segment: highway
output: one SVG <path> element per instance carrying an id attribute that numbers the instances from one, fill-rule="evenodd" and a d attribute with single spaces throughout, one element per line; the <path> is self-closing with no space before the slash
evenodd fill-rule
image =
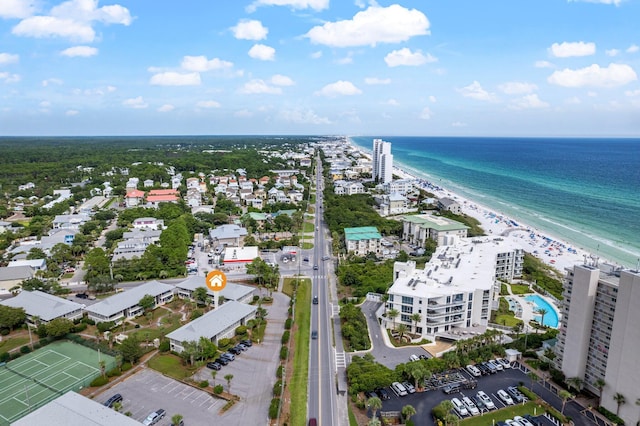
<path id="1" fill-rule="evenodd" d="M 329 251 L 325 237 L 325 229 L 322 217 L 322 194 L 323 184 L 321 172 L 320 159 L 318 155 L 316 173 L 316 205 L 314 247 L 310 262 L 314 265 L 312 283 L 312 296 L 318 296 L 318 305 L 311 304 L 311 331 L 317 331 L 317 339 L 310 339 L 309 381 L 308 398 L 308 417 L 317 419 L 318 425 L 337 425 L 341 424 L 338 414 L 337 403 L 336 369 L 334 361 L 333 338 L 331 324 L 331 312 L 332 308 L 330 295 L 328 275 L 330 271 L 330 262 L 321 260 L 325 256 L 330 257 Z"/>

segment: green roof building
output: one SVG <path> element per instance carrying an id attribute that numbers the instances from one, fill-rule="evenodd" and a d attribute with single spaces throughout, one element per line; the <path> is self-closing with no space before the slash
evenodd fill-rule
<path id="1" fill-rule="evenodd" d="M 380 254 L 381 248 L 381 235 L 377 228 L 373 227 L 358 227 L 354 228 L 344 228 L 345 237 L 345 241 L 348 253 L 353 253 L 359 256 L 364 256 L 368 253 Z"/>
<path id="2" fill-rule="evenodd" d="M 454 240 L 467 237 L 467 232 L 469 227 L 459 222 L 444 217 L 436 216 L 429 214 L 404 216 L 402 220 L 403 224 L 403 240 L 408 241 L 409 243 L 424 247 L 426 240 L 429 239 L 436 241 L 438 246 L 452 244 Z"/>

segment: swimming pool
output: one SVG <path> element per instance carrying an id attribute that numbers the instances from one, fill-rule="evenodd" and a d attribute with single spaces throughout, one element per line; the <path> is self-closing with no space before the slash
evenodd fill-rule
<path id="1" fill-rule="evenodd" d="M 544 299 L 538 295 L 530 295 L 525 297 L 525 300 L 529 301 L 535 304 L 534 313 L 541 308 L 546 310 L 544 317 L 544 325 L 553 328 L 558 328 L 559 319 L 557 311 L 553 306 Z M 541 319 L 541 315 L 534 315 L 534 320 L 535 318 L 539 323 Z"/>

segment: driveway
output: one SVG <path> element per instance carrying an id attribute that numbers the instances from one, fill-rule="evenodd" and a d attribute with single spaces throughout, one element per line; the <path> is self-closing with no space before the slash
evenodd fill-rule
<path id="1" fill-rule="evenodd" d="M 376 310 L 383 304 L 380 302 L 366 301 L 362 304 L 361 309 L 366 318 L 372 343 L 372 349 L 368 351 L 360 351 L 352 355 L 363 355 L 368 352 L 372 354 L 378 362 L 394 370 L 397 364 L 408 362 L 411 354 L 421 355 L 422 354 L 430 357 L 430 354 L 420 347 L 412 347 L 396 348 L 387 343 L 386 336 L 386 331 L 379 324 L 375 314 Z"/>

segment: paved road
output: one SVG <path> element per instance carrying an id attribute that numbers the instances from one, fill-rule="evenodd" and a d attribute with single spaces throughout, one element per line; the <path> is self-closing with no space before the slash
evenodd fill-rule
<path id="1" fill-rule="evenodd" d="M 369 352 L 376 358 L 376 361 L 392 369 L 398 364 L 408 362 L 411 354 L 431 356 L 420 347 L 397 348 L 388 346 L 384 337 L 386 332 L 379 324 L 375 315 L 376 310 L 381 306 L 382 302 L 367 301 L 360 307 L 366 318 L 372 343 L 372 349 L 369 351 L 364 351 L 356 353 L 359 355 Z"/>

